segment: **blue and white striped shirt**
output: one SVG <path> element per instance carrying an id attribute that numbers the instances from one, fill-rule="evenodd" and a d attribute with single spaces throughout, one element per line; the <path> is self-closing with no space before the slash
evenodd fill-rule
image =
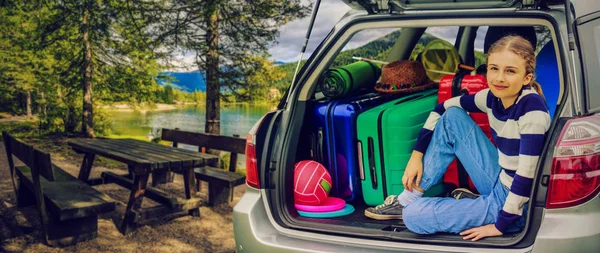
<path id="1" fill-rule="evenodd" d="M 502 102 L 487 89 L 481 91 L 473 95 L 468 95 L 452 98 L 440 104 L 432 111 L 419 135 L 415 150 L 425 153 L 432 137 L 434 128 L 442 114 L 450 107 L 459 107 L 469 112 L 483 112 L 487 113 L 492 131 L 492 136 L 497 146 L 499 158 L 499 164 L 502 168 L 499 179 L 510 190 L 502 210 L 500 212 L 495 224 L 496 228 L 504 233 L 508 226 L 519 219 L 522 215 L 524 205 L 528 202 L 530 194 L 538 160 L 543 148 L 545 134 L 550 125 L 550 118 L 547 107 L 543 98 L 527 85 L 514 104 L 508 108 L 504 108 Z"/>

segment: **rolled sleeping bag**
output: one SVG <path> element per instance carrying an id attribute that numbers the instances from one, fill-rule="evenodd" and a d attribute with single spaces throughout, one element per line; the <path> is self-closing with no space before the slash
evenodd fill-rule
<path id="1" fill-rule="evenodd" d="M 334 69 L 329 69 L 324 73 L 320 82 L 320 87 L 323 95 L 329 98 L 337 98 L 344 97 L 353 93 L 354 92 L 363 88 L 372 88 L 374 84 L 381 74 L 381 69 L 373 63 L 364 61 L 359 61 Z"/>

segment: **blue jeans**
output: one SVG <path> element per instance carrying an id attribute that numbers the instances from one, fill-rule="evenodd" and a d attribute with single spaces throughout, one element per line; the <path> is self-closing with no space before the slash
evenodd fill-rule
<path id="1" fill-rule="evenodd" d="M 462 108 L 450 108 L 442 116 L 435 127 L 432 139 L 423 159 L 423 174 L 420 186 L 425 191 L 441 180 L 448 166 L 456 156 L 460 160 L 481 196 L 475 199 L 459 199 L 434 197 L 430 198 L 420 198 L 407 205 L 403 211 L 403 219 L 408 229 L 419 234 L 432 234 L 438 232 L 459 233 L 468 229 L 494 223 L 507 197 L 509 190 L 499 180 L 501 168 L 498 162 L 498 151 L 483 132 L 467 114 Z M 520 230 L 524 227 L 525 221 L 524 215 L 519 221 L 509 227 L 509 232 L 515 232 Z"/>

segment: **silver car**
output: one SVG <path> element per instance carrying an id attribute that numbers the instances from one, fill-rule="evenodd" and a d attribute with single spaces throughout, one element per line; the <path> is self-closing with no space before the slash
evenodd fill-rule
<path id="1" fill-rule="evenodd" d="M 600 252 L 600 0 L 574 0 L 568 5 L 564 1 L 542 0 L 343 0 L 354 9 L 346 14 L 320 44 L 298 73 L 293 83 L 276 110 L 265 115 L 248 134 L 246 154 L 247 190 L 234 209 L 233 216 L 235 239 L 238 252 L 519 252 Z M 363 216 L 366 205 L 357 197 L 352 203 L 357 209 L 353 215 L 330 219 L 317 219 L 300 217 L 293 204 L 293 168 L 296 161 L 308 157 L 307 128 L 311 105 L 321 95 L 317 88 L 320 75 L 352 48 L 349 43 L 358 36 L 373 34 L 386 35 L 381 41 L 388 43 L 386 60 L 390 61 L 414 57 L 417 44 L 428 36 L 435 36 L 453 42 L 464 63 L 475 67 L 481 63 L 481 41 L 492 34 L 493 27 L 533 26 L 537 32 L 538 68 L 549 64 L 553 73 L 538 69 L 538 77 L 555 74 L 547 83 L 542 83 L 552 115 L 552 121 L 528 205 L 527 224 L 522 232 L 487 238 L 474 242 L 463 240 L 461 236 L 453 234 L 418 235 L 409 231 L 400 221 L 373 221 Z M 565 6 L 571 7 L 569 16 L 565 15 Z M 541 56 L 547 47 L 551 55 Z"/>

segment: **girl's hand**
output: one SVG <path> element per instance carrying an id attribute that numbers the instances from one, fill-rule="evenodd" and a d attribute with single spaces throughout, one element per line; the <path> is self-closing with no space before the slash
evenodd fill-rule
<path id="1" fill-rule="evenodd" d="M 413 152 L 405 170 L 404 176 L 402 178 L 402 182 L 405 189 L 412 191 L 414 185 L 419 187 L 423 172 L 423 165 L 422 160 L 423 154 L 417 151 L 413 151 Z"/>
<path id="2" fill-rule="evenodd" d="M 482 226 L 478 227 L 467 230 L 460 233 L 461 236 L 465 236 L 462 239 L 467 240 L 472 238 L 472 241 L 476 241 L 485 237 L 500 236 L 504 234 L 498 230 L 497 229 L 494 224 L 490 224 Z"/>

